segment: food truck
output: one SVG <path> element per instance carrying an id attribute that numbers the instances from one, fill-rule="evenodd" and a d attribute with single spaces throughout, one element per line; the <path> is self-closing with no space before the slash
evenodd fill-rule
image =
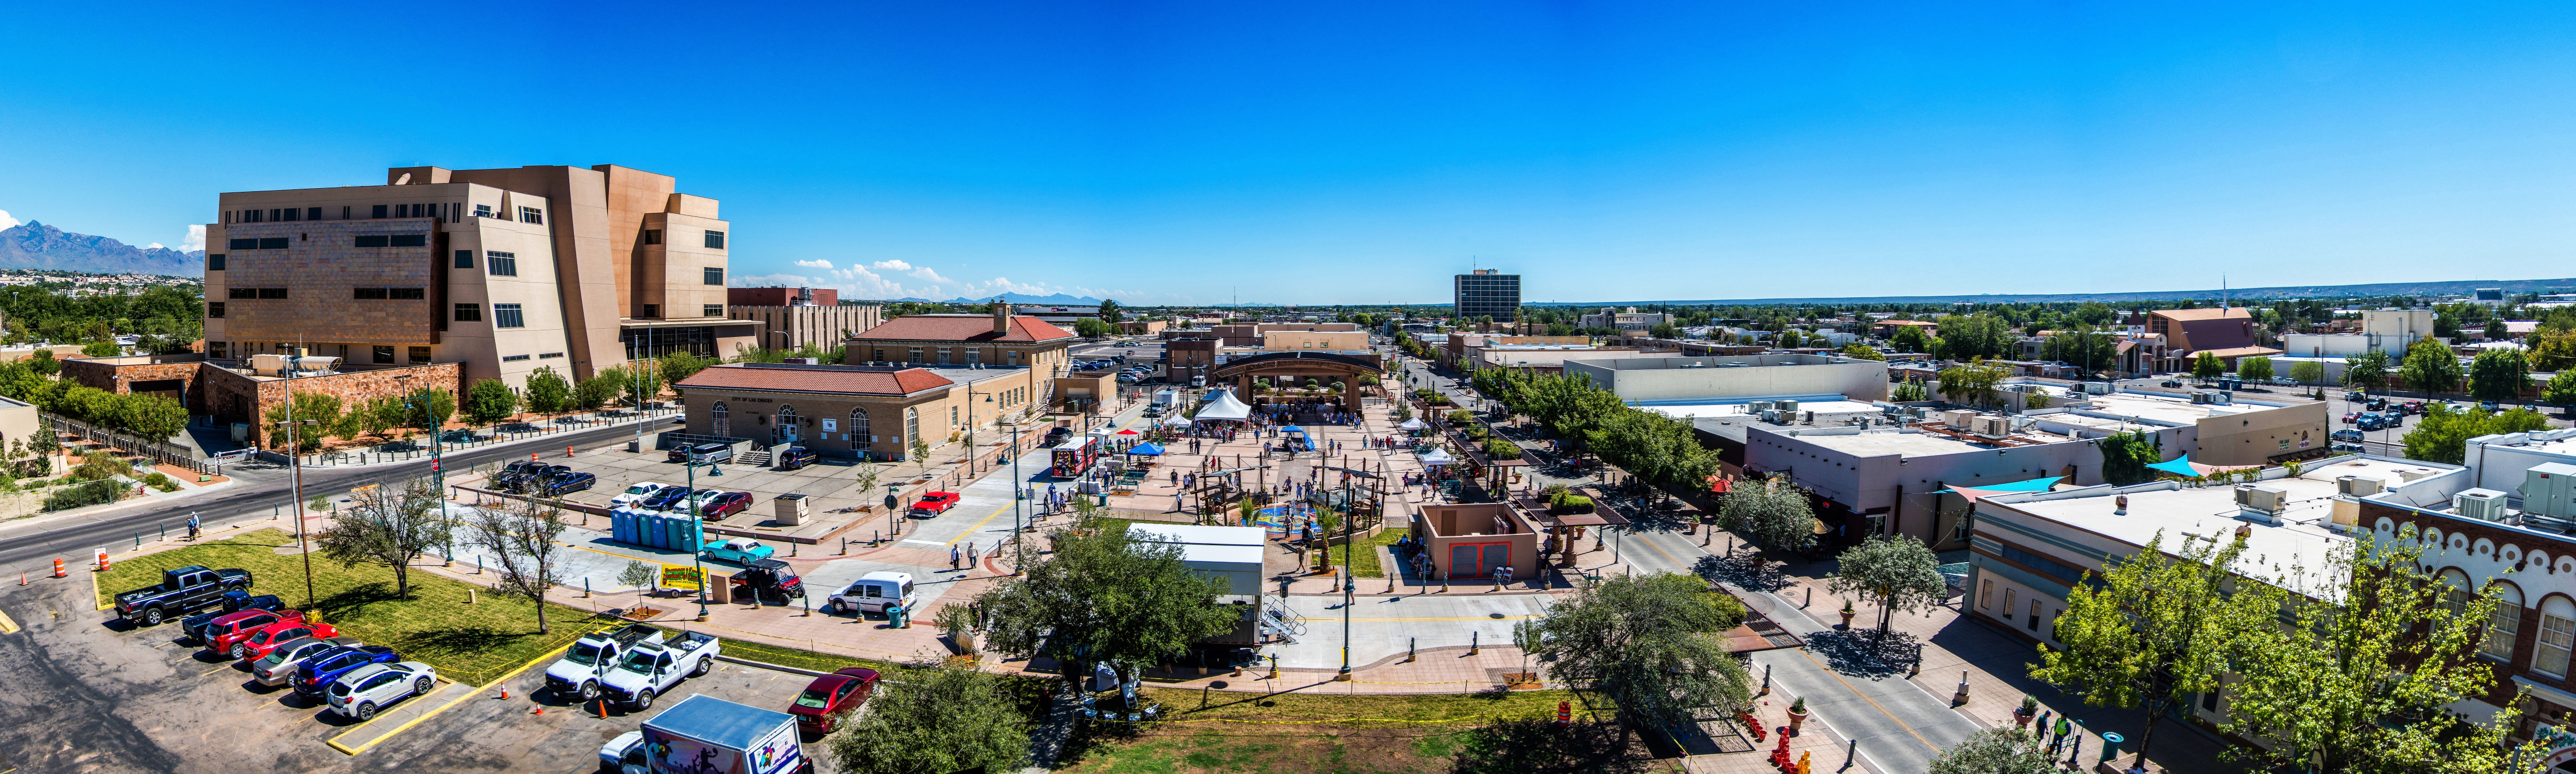
<path id="1" fill-rule="evenodd" d="M 1087 434 L 1069 438 L 1050 450 L 1050 475 L 1059 478 L 1075 478 L 1082 474 L 1104 454 L 1107 445 L 1101 436 Z"/>

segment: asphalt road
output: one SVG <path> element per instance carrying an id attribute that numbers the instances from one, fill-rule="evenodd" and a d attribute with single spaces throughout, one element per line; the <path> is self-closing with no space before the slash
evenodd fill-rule
<path id="1" fill-rule="evenodd" d="M 113 551 L 132 547 L 137 532 L 152 541 L 165 523 L 175 532 L 181 530 L 190 511 L 197 512 L 210 532 L 234 521 L 269 519 L 276 508 L 291 513 L 294 500 L 287 468 L 278 464 L 258 463 L 226 466 L 225 474 L 236 479 L 235 485 L 202 497 L 171 501 L 148 500 L 72 516 L 35 517 L 0 527 L 0 570 L 35 571 L 40 564 L 49 572 L 51 559 L 62 556 L 76 566 L 88 563 L 91 551 L 103 546 Z M 587 446 L 634 436 L 636 426 L 630 423 L 557 434 L 544 443 L 488 446 L 446 455 L 445 470 L 454 472 L 492 461 L 560 450 L 564 446 Z M 365 484 L 393 482 L 430 474 L 426 460 L 418 463 L 346 469 L 328 468 L 306 469 L 304 477 L 305 496 L 342 493 Z"/>

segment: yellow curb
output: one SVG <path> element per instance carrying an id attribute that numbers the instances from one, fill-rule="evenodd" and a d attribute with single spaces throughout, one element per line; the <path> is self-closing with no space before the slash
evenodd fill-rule
<path id="1" fill-rule="evenodd" d="M 16 622 L 7 615 L 4 611 L 0 611 L 0 634 L 13 634 L 19 632 L 20 628 Z"/>
<path id="2" fill-rule="evenodd" d="M 540 656 L 483 686 L 479 686 L 434 709 L 420 715 L 354 748 L 343 744 L 340 740 L 367 728 L 373 721 L 351 729 L 326 741 L 327 745 L 348 755 L 354 756 L 405 731 L 421 722 L 444 712 L 466 699 L 480 695 L 491 687 L 514 677 L 539 663 L 552 660 L 578 642 L 577 638 L 563 646 Z M 443 676 L 440 681 L 447 682 Z"/>

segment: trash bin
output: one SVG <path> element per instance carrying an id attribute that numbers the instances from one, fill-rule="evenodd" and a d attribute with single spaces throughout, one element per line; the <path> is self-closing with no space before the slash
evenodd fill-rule
<path id="1" fill-rule="evenodd" d="M 791 526 L 800 525 L 807 512 L 807 504 L 805 494 L 780 494 L 773 499 L 774 509 L 774 519 L 778 525 Z"/>

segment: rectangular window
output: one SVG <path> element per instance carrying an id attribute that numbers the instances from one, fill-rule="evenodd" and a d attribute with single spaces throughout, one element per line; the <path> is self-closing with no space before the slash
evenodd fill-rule
<path id="1" fill-rule="evenodd" d="M 426 300 L 425 288 L 388 288 L 388 297 L 392 300 Z"/>
<path id="2" fill-rule="evenodd" d="M 704 238 L 704 247 L 711 249 L 725 249 L 725 232 L 712 230 L 706 230 Z"/>
<path id="3" fill-rule="evenodd" d="M 322 219 L 323 208 L 319 207 L 312 207 L 307 210 L 307 220 L 312 220 L 317 221 Z"/>
<path id="4" fill-rule="evenodd" d="M 363 287 L 354 289 L 354 300 L 383 300 L 387 298 L 387 288 L 374 288 Z"/>
<path id="5" fill-rule="evenodd" d="M 388 205 L 372 205 L 372 218 L 377 219 L 383 219 L 388 217 Z"/>
<path id="6" fill-rule="evenodd" d="M 724 285 L 724 269 L 717 267 L 708 267 L 703 270 L 703 285 Z"/>
<path id="7" fill-rule="evenodd" d="M 950 363 L 950 349 L 945 347 L 936 348 L 936 364 L 945 365 Z"/>
<path id="8" fill-rule="evenodd" d="M 657 245 L 662 244 L 662 230 L 658 229 L 648 229 L 644 231 L 643 244 L 648 245 Z"/>
<path id="9" fill-rule="evenodd" d="M 722 317 L 725 313 L 725 309 L 723 305 L 719 304 L 707 304 L 702 306 L 703 317 Z"/>
<path id="10" fill-rule="evenodd" d="M 2506 662 L 2511 661 L 2516 643 L 2522 610 L 2518 602 L 2507 600 L 2498 603 L 2490 617 L 2489 627 L 2480 646 L 2480 654 Z"/>
<path id="11" fill-rule="evenodd" d="M 540 224 L 544 223 L 542 211 L 537 208 L 521 206 L 519 210 L 521 223 Z"/>
<path id="12" fill-rule="evenodd" d="M 2035 599 L 2031 601 L 2027 628 L 2032 632 L 2038 631 L 2041 618 L 2042 604 L 2041 600 Z"/>
<path id="13" fill-rule="evenodd" d="M 208 302 L 206 306 L 206 316 L 210 319 L 221 319 L 225 317 L 225 302 Z"/>
<path id="14" fill-rule="evenodd" d="M 281 212 L 281 220 L 286 221 L 297 221 L 301 219 L 302 211 L 298 208 L 284 208 Z"/>
<path id="15" fill-rule="evenodd" d="M 431 362 L 432 356 L 432 348 L 425 346 L 410 346 L 408 350 L 408 359 L 411 364 L 425 364 Z"/>
<path id="16" fill-rule="evenodd" d="M 226 254 L 222 253 L 209 253 L 207 256 L 207 270 L 212 271 L 221 271 L 225 269 L 226 258 Z"/>
<path id="17" fill-rule="evenodd" d="M 290 248 L 291 240 L 281 237 L 275 238 L 263 238 L 259 239 L 258 249 L 267 250 L 280 250 Z"/>
<path id="18" fill-rule="evenodd" d="M 968 365 L 976 365 L 980 363 L 980 348 L 968 348 L 963 351 L 964 363 Z"/>
<path id="19" fill-rule="evenodd" d="M 259 240 L 255 238 L 237 238 L 228 240 L 228 248 L 234 250 L 250 250 L 259 249 Z"/>
<path id="20" fill-rule="evenodd" d="M 259 299 L 267 299 L 280 300 L 288 298 L 288 288 L 259 288 L 257 291 Z"/>
<path id="21" fill-rule="evenodd" d="M 2540 633 L 2532 666 L 2533 670 L 2557 677 L 2566 676 L 2571 654 L 2576 654 L 2576 621 L 2543 613 Z"/>
<path id="22" fill-rule="evenodd" d="M 512 355 L 501 357 L 502 362 L 512 362 L 525 361 L 530 359 L 529 355 L 522 354 L 520 355 Z"/>
<path id="23" fill-rule="evenodd" d="M 228 288 L 228 298 L 235 299 L 255 299 L 258 297 L 255 288 Z"/>
<path id="24" fill-rule="evenodd" d="M 521 304 L 513 303 L 504 304 L 496 303 L 493 307 L 495 327 L 504 328 L 512 328 L 525 327 Z"/>
<path id="25" fill-rule="evenodd" d="M 543 353 L 537 356 L 540 359 L 551 359 L 564 357 L 564 352 L 554 352 L 552 353 Z"/>
<path id="26" fill-rule="evenodd" d="M 392 364 L 396 362 L 395 358 L 394 347 L 389 345 L 374 345 L 372 349 L 372 362 L 376 364 Z"/>
<path id="27" fill-rule="evenodd" d="M 641 317 L 647 319 L 654 319 L 660 317 L 660 305 L 654 304 L 646 304 L 642 306 Z"/>
<path id="28" fill-rule="evenodd" d="M 2212 690 L 2202 694 L 2200 705 L 2204 711 L 2215 713 L 2219 710 L 2220 691 Z"/>
<path id="29" fill-rule="evenodd" d="M 389 235 L 356 235 L 354 239 L 353 247 L 360 248 L 378 248 L 387 247 L 391 244 Z"/>
<path id="30" fill-rule="evenodd" d="M 1994 585 L 1992 579 L 1986 579 L 1982 581 L 1979 599 L 1979 608 L 1990 608 L 1991 604 Z"/>
<path id="31" fill-rule="evenodd" d="M 340 215 L 340 219 L 346 220 L 351 218 L 351 207 L 347 206 L 343 206 Z"/>
<path id="32" fill-rule="evenodd" d="M 460 269 L 469 269 L 474 268 L 473 250 L 456 250 L 454 254 L 453 268 Z"/>
<path id="33" fill-rule="evenodd" d="M 473 217 L 484 218 L 489 218 L 493 217 L 493 213 L 489 204 L 476 204 L 474 207 Z"/>
<path id="34" fill-rule="evenodd" d="M 952 406 L 951 411 L 950 423 L 952 427 L 959 424 L 959 418 L 958 407 Z"/>
<path id="35" fill-rule="evenodd" d="M 2016 589 L 2008 587 L 2005 590 L 2004 599 L 2002 610 L 2003 615 L 2006 620 L 2012 620 L 2016 599 Z"/>
<path id="36" fill-rule="evenodd" d="M 391 247 L 423 247 L 427 245 L 427 234 L 398 234 L 390 236 Z"/>
<path id="37" fill-rule="evenodd" d="M 514 253 L 493 251 L 486 251 L 485 256 L 487 263 L 487 274 L 494 276 L 517 276 Z"/>
<path id="38" fill-rule="evenodd" d="M 229 342 L 219 341 L 208 342 L 209 352 L 209 356 L 214 359 L 229 359 Z"/>
<path id="39" fill-rule="evenodd" d="M 922 362 L 923 358 L 923 351 L 921 347 L 910 347 L 907 362 Z"/>
<path id="40" fill-rule="evenodd" d="M 480 305 L 473 303 L 459 303 L 454 305 L 454 322 L 480 322 L 482 318 Z"/>

